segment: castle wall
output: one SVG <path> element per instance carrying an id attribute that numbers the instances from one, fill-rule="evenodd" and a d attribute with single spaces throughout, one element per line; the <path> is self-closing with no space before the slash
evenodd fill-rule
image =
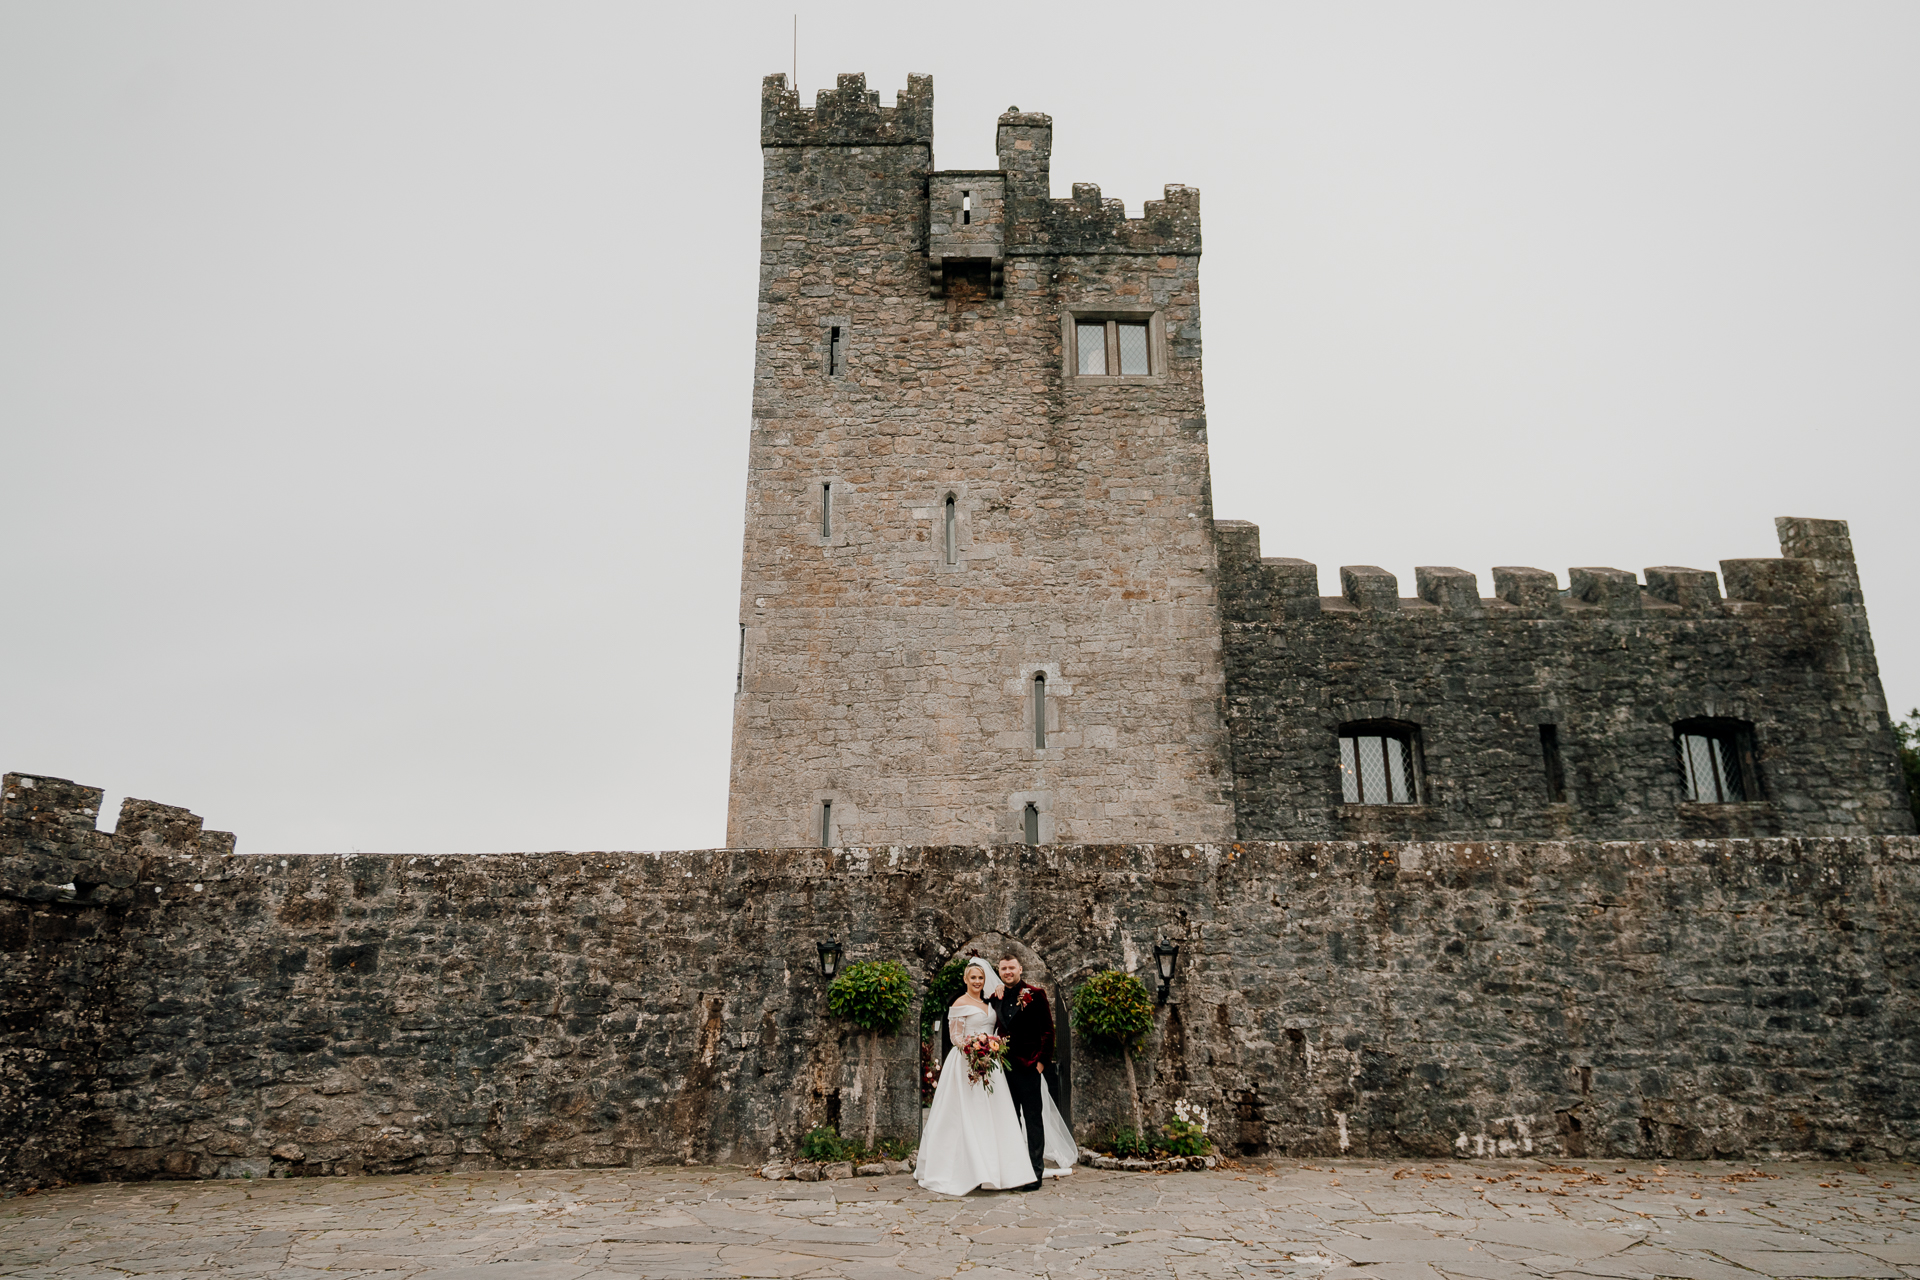
<path id="1" fill-rule="evenodd" d="M 1043 114 L 1010 112 L 1000 122 L 1001 169 L 985 174 L 933 170 L 930 81 L 916 76 L 891 109 L 850 75 L 808 112 L 778 76 L 765 87 L 762 255 L 728 838 L 737 847 L 904 842 L 992 843 L 1022 838 L 1028 803 L 1046 842 L 1230 837 L 1232 823 L 1200 373 L 1197 194 L 1177 188 L 1135 220 L 1089 185 L 1056 202 L 1046 192 L 1051 123 Z M 1075 312 L 1152 318 L 1157 373 L 1086 380 L 1065 368 Z M 1044 674 L 1045 747 L 1037 745 L 1034 676 Z M 954 498 L 954 545 L 947 546 L 946 498 Z"/>
<path id="2" fill-rule="evenodd" d="M 1257 1154 L 1911 1157 L 1920 1138 L 1915 992 L 1920 989 L 1920 839 L 1883 837 L 1639 842 L 1314 843 L 411 856 L 240 857 L 183 811 L 134 802 L 111 838 L 75 810 L 21 807 L 22 775 L 8 775 L 0 838 L 0 991 L 10 1015 L 0 1042 L 0 1118 L 16 1138 L 0 1168 L 5 1186 L 79 1178 L 297 1174 L 756 1160 L 818 1123 L 910 1139 L 917 1115 L 914 1036 L 857 1036 L 825 1013 L 815 942 L 843 940 L 850 958 L 898 958 L 923 978 L 970 938 L 1011 936 L 1047 966 L 1060 999 L 1096 969 L 1128 968 L 1152 986 L 1152 943 L 1177 941 L 1180 967 L 1138 1063 L 1145 1114 L 1161 1123 L 1178 1099 L 1204 1106 L 1222 1150 Z M 1068 1045 L 1069 1107 L 1081 1136 L 1131 1121 L 1122 1066 Z"/>
<path id="3" fill-rule="evenodd" d="M 1314 565 L 1261 556 L 1257 527 L 1220 521 L 1223 609 L 1239 829 L 1242 837 L 1438 839 L 1581 836 L 1609 838 L 1902 834 L 1913 830 L 1845 523 L 1781 519 L 1782 559 L 1722 561 L 1727 599 L 1712 572 L 1671 567 L 1646 569 L 1645 583 L 1617 569 L 1572 569 L 1566 593 L 1540 569 L 1495 569 L 1496 596 L 1482 598 L 1473 575 L 1453 568 L 1420 569 L 1420 595 L 1402 599 L 1392 576 L 1370 566 L 1343 567 L 1344 596 L 1319 598 Z M 1344 804 L 1337 733 L 1344 722 L 1393 721 L 1418 726 L 1420 792 L 1414 804 Z M 1673 724 L 1699 716 L 1749 723 L 1760 792 L 1743 803 L 1694 803 L 1684 798 Z M 1563 799 L 1552 799 L 1540 725 L 1553 725 L 1564 781 Z"/>

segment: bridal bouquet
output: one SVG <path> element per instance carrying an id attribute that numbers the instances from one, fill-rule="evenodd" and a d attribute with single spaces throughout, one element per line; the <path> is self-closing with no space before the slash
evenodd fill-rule
<path id="1" fill-rule="evenodd" d="M 1008 1041 L 1006 1037 L 988 1034 L 974 1037 L 963 1044 L 961 1049 L 968 1066 L 969 1082 L 983 1085 L 991 1092 L 991 1074 L 996 1067 L 1004 1071 L 1007 1064 Z"/>

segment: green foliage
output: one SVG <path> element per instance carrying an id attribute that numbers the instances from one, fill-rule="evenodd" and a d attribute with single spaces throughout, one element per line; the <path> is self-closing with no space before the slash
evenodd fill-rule
<path id="1" fill-rule="evenodd" d="M 1211 1151 L 1212 1144 L 1201 1124 L 1176 1118 L 1164 1126 L 1161 1138 L 1157 1140 L 1141 1135 L 1131 1127 L 1115 1128 L 1092 1144 L 1096 1151 L 1119 1158 L 1143 1158 L 1204 1156 Z"/>
<path id="2" fill-rule="evenodd" d="M 1102 1145 L 1106 1153 L 1121 1158 L 1146 1158 L 1152 1154 L 1152 1145 L 1131 1127 L 1114 1129 Z"/>
<path id="3" fill-rule="evenodd" d="M 965 991 L 964 971 L 968 957 L 955 957 L 935 972 L 929 981 L 921 1016 L 922 1040 L 938 1041 L 940 1034 L 940 1024 L 947 1010 Z"/>
<path id="4" fill-rule="evenodd" d="M 1172 1156 L 1204 1156 L 1212 1147 L 1203 1125 L 1176 1118 L 1164 1125 L 1164 1138 L 1160 1145 L 1161 1150 Z"/>
<path id="5" fill-rule="evenodd" d="M 1105 1053 L 1130 1052 L 1138 1047 L 1153 1025 L 1153 1005 L 1143 984 L 1130 975 L 1116 970 L 1106 970 L 1094 974 L 1074 993 L 1072 1005 L 1072 1024 L 1077 1033 L 1085 1037 L 1090 1047 Z"/>
<path id="6" fill-rule="evenodd" d="M 810 1131 L 800 1140 L 799 1149 L 801 1159 L 819 1163 L 833 1163 L 848 1161 L 858 1164 L 876 1160 L 904 1160 L 912 1147 L 911 1143 L 898 1139 L 882 1139 L 871 1149 L 849 1139 L 842 1138 L 833 1127 L 821 1126 Z"/>
<path id="7" fill-rule="evenodd" d="M 1900 765 L 1908 790 L 1910 806 L 1916 826 L 1920 826 L 1920 707 L 1910 710 L 1904 721 L 1896 720 L 1894 726 Z"/>
<path id="8" fill-rule="evenodd" d="M 914 984 L 908 969 L 898 961 L 861 961 L 846 965 L 828 989 L 828 1007 L 833 1014 L 847 1019 L 863 1030 L 889 1034 L 896 1030 L 914 1002 Z"/>
<path id="9" fill-rule="evenodd" d="M 800 1142 L 800 1153 L 805 1160 L 823 1163 L 832 1163 L 851 1159 L 855 1149 L 852 1144 L 841 1138 L 834 1128 L 823 1126 L 810 1130 Z"/>

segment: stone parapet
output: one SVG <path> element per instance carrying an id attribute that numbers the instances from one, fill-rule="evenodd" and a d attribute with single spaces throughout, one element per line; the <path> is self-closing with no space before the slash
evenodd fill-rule
<path id="1" fill-rule="evenodd" d="M 802 108 L 798 91 L 790 86 L 784 73 L 763 78 L 760 140 L 763 147 L 932 146 L 933 131 L 933 89 L 931 76 L 909 75 L 907 88 L 897 93 L 895 107 L 881 107 L 878 93 L 868 91 L 864 74 L 841 74 L 833 89 L 818 91 L 814 108 Z"/>

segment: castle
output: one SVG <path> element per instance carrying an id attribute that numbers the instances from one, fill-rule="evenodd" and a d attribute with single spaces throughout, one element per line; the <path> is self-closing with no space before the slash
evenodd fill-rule
<path id="1" fill-rule="evenodd" d="M 1261 556 L 1259 529 L 1212 513 L 1202 377 L 1199 192 L 1173 185 L 1136 220 L 1092 184 L 1050 197 L 1051 118 L 1011 109 L 997 121 L 995 171 L 934 168 L 931 79 L 914 75 L 891 109 L 850 74 L 809 109 L 778 74 L 762 84 L 762 243 L 728 840 L 732 847 L 1321 839 L 1623 838 L 1899 834 L 1913 830 L 1845 523 L 1777 520 L 1783 559 L 1722 561 L 1721 571 L 1573 567 L 1566 590 L 1539 568 L 1497 567 L 1491 598 L 1460 568 L 1420 567 L 1411 598 L 1379 567 L 1342 566 L 1340 597 L 1321 598 L 1315 565 Z"/>
<path id="2" fill-rule="evenodd" d="M 1258 529 L 1212 518 L 1200 373 L 1198 193 L 1176 186 L 1135 220 L 1089 185 L 1049 197 L 1049 118 L 1013 110 L 1000 118 L 996 171 L 933 170 L 931 81 L 917 76 L 890 109 L 849 75 L 806 111 L 778 75 L 763 84 L 764 226 L 728 849 L 524 854 L 246 856 L 186 809 L 129 798 L 112 833 L 98 829 L 102 789 L 32 772 L 0 775 L 0 1130 L 0 1193 L 64 1180 L 267 1176 L 763 1160 L 818 1124 L 912 1142 L 920 1118 L 920 1037 L 864 1033 L 827 1012 L 828 955 L 900 961 L 925 986 L 955 955 L 1012 950 L 1066 1005 L 1089 976 L 1119 969 L 1158 987 L 1153 1030 L 1125 1067 L 1062 1027 L 1061 1105 L 1082 1137 L 1198 1106 L 1220 1151 L 1250 1156 L 1910 1158 L 1920 1150 L 1920 869 L 1845 524 L 1779 520 L 1782 558 L 1644 570 L 1495 568 L 1490 598 L 1459 568 L 1419 568 L 1413 598 L 1378 567 L 1342 567 L 1340 597 L 1319 597 L 1314 565 L 1262 556 Z"/>

